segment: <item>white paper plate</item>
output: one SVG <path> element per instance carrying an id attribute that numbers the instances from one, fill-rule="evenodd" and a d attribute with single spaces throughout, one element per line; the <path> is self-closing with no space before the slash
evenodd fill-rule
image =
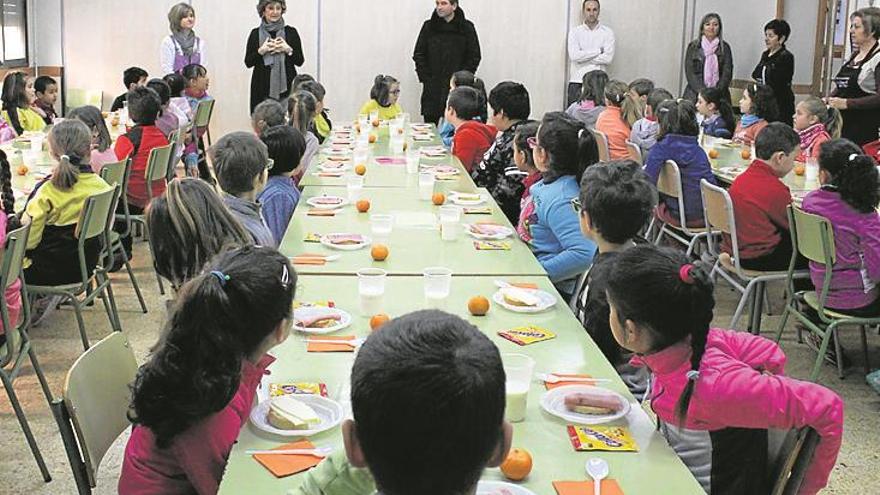
<path id="1" fill-rule="evenodd" d="M 311 307 L 301 307 L 294 310 L 294 321 L 300 318 L 306 318 L 324 315 L 338 314 L 342 317 L 335 325 L 324 328 L 309 328 L 298 326 L 295 322 L 292 328 L 299 332 L 310 334 L 315 334 L 320 335 L 332 333 L 348 327 L 352 322 L 352 316 L 347 312 L 338 308 L 323 307 L 317 306 Z"/>
<path id="2" fill-rule="evenodd" d="M 441 147 L 422 147 L 420 149 L 421 155 L 425 158 L 442 158 L 446 156 L 447 152 L 445 148 Z"/>
<path id="3" fill-rule="evenodd" d="M 544 393 L 541 399 L 540 404 L 545 411 L 568 422 L 585 425 L 607 423 L 626 416 L 630 411 L 631 405 L 627 399 L 618 393 L 604 388 L 587 385 L 569 385 L 551 389 Z M 564 400 L 566 396 L 574 393 L 596 391 L 597 390 L 617 398 L 623 406 L 620 411 L 613 414 L 601 415 L 581 414 L 570 411 L 565 407 Z"/>
<path id="4" fill-rule="evenodd" d="M 533 492 L 523 487 L 511 483 L 496 481 L 479 481 L 477 486 L 476 495 L 535 495 Z"/>
<path id="5" fill-rule="evenodd" d="M 310 406 L 320 418 L 320 423 L 307 430 L 279 430 L 268 423 L 267 416 L 271 401 L 279 398 L 264 400 L 252 409 L 250 416 L 251 423 L 260 430 L 272 434 L 287 437 L 309 437 L 334 428 L 340 424 L 344 417 L 343 406 L 334 400 L 317 395 L 297 395 L 296 399 Z"/>
<path id="6" fill-rule="evenodd" d="M 478 233 L 471 229 L 475 228 L 475 224 L 465 224 L 465 230 L 473 237 L 480 240 L 501 240 L 511 236 L 514 234 L 514 230 L 506 226 L 496 225 L 491 226 L 498 231 L 496 234 L 484 234 Z"/>
<path id="7" fill-rule="evenodd" d="M 449 198 L 455 205 L 464 206 L 474 206 L 482 204 L 487 202 L 487 197 L 484 195 L 480 195 L 479 199 L 472 200 L 468 199 L 462 199 L 459 195 L 455 194 L 450 194 Z"/>
<path id="8" fill-rule="evenodd" d="M 321 240 L 321 244 L 329 248 L 345 251 L 355 251 L 364 248 L 372 243 L 372 239 L 362 235 L 362 242 L 358 244 L 351 244 L 339 245 L 331 243 L 328 239 L 329 236 L 340 235 L 354 235 L 356 234 L 340 233 L 332 233 L 322 236 Z"/>
<path id="9" fill-rule="evenodd" d="M 504 299 L 502 292 L 499 290 L 493 294 L 493 300 L 498 304 L 508 310 L 519 313 L 536 313 L 544 311 L 554 306 L 557 302 L 556 297 L 547 292 L 538 290 L 532 291 L 540 300 L 539 306 L 529 307 L 517 306 L 507 303 Z M 530 289 L 522 289 L 526 291 Z"/>
<path id="10" fill-rule="evenodd" d="M 348 204 L 348 200 L 342 197 L 336 196 L 326 195 L 328 196 L 320 196 L 309 198 L 306 202 L 308 205 L 321 210 L 330 210 L 339 208 L 344 206 Z M 323 204 L 319 202 L 319 199 L 336 199 L 340 201 L 333 204 Z"/>
<path id="11" fill-rule="evenodd" d="M 330 161 L 326 161 L 320 165 L 319 169 L 324 172 L 341 172 L 349 170 L 351 167 L 351 165 L 345 162 Z"/>

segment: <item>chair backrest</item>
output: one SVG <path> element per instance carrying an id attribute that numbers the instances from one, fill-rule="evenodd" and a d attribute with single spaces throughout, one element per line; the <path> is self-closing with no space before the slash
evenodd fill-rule
<path id="1" fill-rule="evenodd" d="M 627 139 L 626 146 L 628 151 L 631 159 L 642 165 L 644 164 L 642 151 L 639 145 L 628 140 Z"/>
<path id="2" fill-rule="evenodd" d="M 608 141 L 607 136 L 603 132 L 593 129 L 589 129 L 589 133 L 590 131 L 594 137 L 598 149 L 599 161 L 602 162 L 606 162 L 610 161 L 610 153 Z"/>
<path id="3" fill-rule="evenodd" d="M 145 177 L 148 183 L 158 180 L 167 180 L 168 170 L 173 149 L 173 147 L 170 143 L 169 145 L 153 148 L 150 152 L 145 173 Z M 153 190 L 148 185 L 148 191 Z"/>
<path id="4" fill-rule="evenodd" d="M 819 434 L 813 429 L 808 427 L 798 430 L 791 430 L 786 434 L 778 453 L 772 461 L 770 468 L 769 479 L 773 484 L 770 495 L 794 495 L 798 493 L 808 467 L 812 460 L 819 441 Z"/>
<path id="5" fill-rule="evenodd" d="M 25 256 L 27 241 L 31 223 L 27 224 L 8 233 L 6 239 L 6 245 L 2 255 L 2 268 L 0 268 L 0 284 L 5 290 L 12 286 L 21 276 L 23 260 Z M 9 322 L 9 315 L 5 297 L 0 297 L 0 316 L 3 326 L 6 330 L 7 343 L 0 345 L 0 368 L 5 367 L 16 355 L 15 350 L 18 346 L 17 332 L 18 322 Z M 22 297 L 22 304 L 23 313 L 20 320 L 23 324 L 29 321 L 26 298 Z"/>
<path id="6" fill-rule="evenodd" d="M 836 260 L 836 255 L 833 232 L 829 221 L 824 217 L 806 212 L 790 205 L 788 208 L 790 224 L 792 228 L 793 240 L 797 250 L 807 259 L 824 265 L 828 263 L 832 266 Z"/>
<path id="7" fill-rule="evenodd" d="M 114 332 L 109 336 L 96 344 L 79 357 L 69 370 L 63 389 L 63 400 L 72 422 L 91 486 L 95 486 L 97 469 L 112 443 L 130 426 L 128 414 L 131 397 L 130 385 L 134 382 L 138 369 L 134 354 L 124 334 L 120 332 Z"/>
<path id="8" fill-rule="evenodd" d="M 78 107 L 89 105 L 102 109 L 103 96 L 103 92 L 98 90 L 88 90 L 84 89 L 68 88 L 66 94 L 65 104 L 66 112 Z"/>
<path id="9" fill-rule="evenodd" d="M 212 98 L 199 101 L 194 112 L 193 125 L 196 127 L 207 127 L 210 123 L 211 118 L 214 106 L 216 100 Z"/>
<path id="10" fill-rule="evenodd" d="M 729 237 L 731 245 L 731 251 L 736 268 L 740 271 L 737 233 L 733 205 L 731 198 L 726 190 L 710 183 L 706 179 L 702 179 L 700 183 L 705 225 L 708 232 L 707 243 L 710 254 L 716 256 L 720 255 L 720 250 L 716 245 L 715 235 L 719 233 L 725 234 Z"/>
<path id="11" fill-rule="evenodd" d="M 126 183 L 125 179 L 126 169 L 128 163 L 128 159 L 122 161 L 106 164 L 101 168 L 100 175 L 103 180 L 108 184 L 112 186 L 120 185 L 121 186 Z"/>
<path id="12" fill-rule="evenodd" d="M 115 211 L 116 201 L 121 188 L 117 185 L 103 192 L 92 195 L 87 198 L 82 211 L 75 233 L 81 245 L 87 240 L 104 234 L 110 215 Z"/>
<path id="13" fill-rule="evenodd" d="M 675 161 L 667 160 L 662 166 L 658 177 L 657 188 L 659 193 L 675 198 L 681 198 L 681 179 L 680 170 Z"/>
<path id="14" fill-rule="evenodd" d="M 169 143 L 172 148 L 169 157 L 169 163 L 167 171 L 166 180 L 170 181 L 174 179 L 176 175 L 177 164 L 181 157 L 184 144 L 182 140 L 184 134 L 187 129 L 178 128 L 169 133 L 168 137 Z"/>

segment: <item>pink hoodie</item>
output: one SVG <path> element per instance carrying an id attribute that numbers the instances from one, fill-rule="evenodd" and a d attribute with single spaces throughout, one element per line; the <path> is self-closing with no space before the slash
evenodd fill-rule
<path id="1" fill-rule="evenodd" d="M 736 454 L 755 447 L 755 443 L 737 441 L 760 430 L 812 427 L 821 438 L 798 494 L 813 495 L 825 486 L 840 449 L 843 425 L 843 402 L 837 394 L 819 385 L 783 377 L 785 356 L 778 345 L 764 338 L 741 332 L 711 329 L 699 370 L 699 375 L 684 424 L 680 429 L 675 407 L 686 385 L 692 351 L 688 339 L 654 354 L 633 357 L 632 364 L 646 366 L 652 371 L 651 404 L 671 445 L 705 488 L 744 483 L 747 478 L 756 479 L 755 473 L 737 461 L 706 467 L 705 460 L 719 459 L 719 452 L 725 452 L 738 461 Z M 698 442 L 701 431 L 712 440 L 707 452 L 698 452 L 701 446 L 683 445 L 689 441 Z"/>

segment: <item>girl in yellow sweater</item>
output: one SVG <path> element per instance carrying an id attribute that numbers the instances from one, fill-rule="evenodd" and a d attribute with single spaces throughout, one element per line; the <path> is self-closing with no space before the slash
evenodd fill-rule
<path id="1" fill-rule="evenodd" d="M 403 109 L 398 102 L 400 94 L 400 84 L 397 79 L 389 75 L 378 75 L 375 79 L 370 95 L 370 100 L 363 105 L 360 111 L 360 115 L 369 115 L 373 112 L 377 110 L 380 120 L 391 120 L 403 113 Z"/>
<path id="2" fill-rule="evenodd" d="M 24 131 L 43 131 L 46 125 L 41 116 L 30 107 L 36 99 L 32 80 L 29 84 L 24 74 L 20 72 L 13 72 L 6 76 L 3 83 L 2 98 L 2 116 L 20 136 Z"/>

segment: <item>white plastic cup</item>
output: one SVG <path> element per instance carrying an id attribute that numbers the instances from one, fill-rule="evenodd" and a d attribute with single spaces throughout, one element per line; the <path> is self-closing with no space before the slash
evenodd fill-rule
<path id="1" fill-rule="evenodd" d="M 423 269 L 424 293 L 426 307 L 433 309 L 443 309 L 451 291 L 452 270 L 441 267 L 432 267 Z"/>
<path id="2" fill-rule="evenodd" d="M 354 202 L 360 199 L 363 192 L 364 182 L 364 177 L 357 175 L 349 175 L 346 180 L 346 185 L 348 196 L 349 202 Z"/>
<path id="3" fill-rule="evenodd" d="M 436 179 L 433 173 L 429 172 L 424 172 L 419 174 L 419 180 L 418 184 L 419 190 L 419 197 L 421 200 L 430 201 L 433 195 Z"/>
<path id="4" fill-rule="evenodd" d="M 810 158 L 806 160 L 805 171 L 805 182 L 809 183 L 818 182 L 819 167 L 818 162 L 815 158 Z"/>
<path id="5" fill-rule="evenodd" d="M 406 170 L 408 174 L 413 174 L 418 173 L 419 169 L 420 159 L 421 159 L 420 152 L 418 149 L 411 145 L 409 149 L 406 152 Z"/>
<path id="6" fill-rule="evenodd" d="M 526 415 L 528 393 L 530 388 L 535 365 L 535 360 L 523 354 L 510 354 L 504 353 L 501 357 L 506 377 L 506 401 L 505 418 L 511 422 L 520 422 L 524 420 Z"/>
<path id="7" fill-rule="evenodd" d="M 371 123 L 379 119 L 379 114 L 378 110 L 373 110 L 375 111 L 370 112 L 369 117 L 370 123 Z"/>
<path id="8" fill-rule="evenodd" d="M 462 209 L 454 205 L 444 205 L 439 208 L 439 218 L 441 233 L 441 239 L 444 241 L 454 241 L 458 239 L 461 228 L 460 222 L 461 222 Z"/>
<path id="9" fill-rule="evenodd" d="M 382 312 L 384 303 L 385 282 L 387 275 L 387 271 L 377 268 L 365 268 L 357 271 L 358 283 L 358 289 L 360 304 L 360 310 L 363 317 L 371 317 Z"/>
<path id="10" fill-rule="evenodd" d="M 394 216 L 387 214 L 372 214 L 370 216 L 371 232 L 376 239 L 387 239 L 393 231 Z"/>
<path id="11" fill-rule="evenodd" d="M 355 149 L 353 153 L 353 157 L 354 165 L 366 165 L 369 157 L 369 148 L 358 145 Z"/>
<path id="12" fill-rule="evenodd" d="M 391 150 L 394 155 L 402 155 L 404 152 L 404 147 L 405 141 L 402 135 L 398 135 L 394 134 L 390 141 L 391 146 Z"/>
<path id="13" fill-rule="evenodd" d="M 42 153 L 42 149 L 43 145 L 44 137 L 42 134 L 36 134 L 31 137 L 30 145 L 32 153 Z"/>

